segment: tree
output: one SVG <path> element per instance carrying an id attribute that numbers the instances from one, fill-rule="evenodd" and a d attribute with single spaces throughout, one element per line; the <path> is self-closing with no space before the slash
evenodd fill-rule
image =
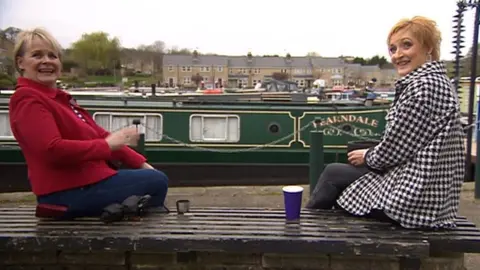
<path id="1" fill-rule="evenodd" d="M 79 66 L 75 61 L 68 59 L 66 59 L 62 61 L 63 71 L 68 72 L 70 72 L 72 68 L 75 68 Z"/>
<path id="2" fill-rule="evenodd" d="M 160 53 L 164 53 L 165 49 L 165 42 L 158 40 L 153 43 L 149 45 L 140 45 L 138 48 L 138 50 L 148 51 L 151 52 Z"/>
<path id="3" fill-rule="evenodd" d="M 278 80 L 287 80 L 288 78 L 288 74 L 283 72 L 275 72 L 272 74 L 272 78 Z"/>
<path id="4" fill-rule="evenodd" d="M 151 50 L 158 53 L 164 53 L 165 47 L 165 42 L 158 40 L 154 42 L 151 46 Z"/>
<path id="5" fill-rule="evenodd" d="M 467 53 L 463 59 L 461 59 L 461 64 L 459 65 L 464 67 L 461 69 L 460 76 L 463 77 L 469 77 L 471 72 L 471 61 L 473 52 L 473 48 L 471 46 Z M 480 43 L 478 47 L 477 58 L 477 63 L 476 61 L 477 68 L 476 73 L 476 77 L 480 76 L 480 50 Z"/>
<path id="6" fill-rule="evenodd" d="M 368 62 L 363 58 L 361 57 L 356 57 L 353 59 L 353 63 L 364 65 Z"/>
<path id="7" fill-rule="evenodd" d="M 0 54 L 0 73 L 4 72 L 9 75 L 14 76 L 16 71 L 14 67 L 14 63 L 12 57 L 8 56 L 1 56 Z"/>
<path id="8" fill-rule="evenodd" d="M 368 58 L 366 59 L 362 57 L 355 57 L 352 62 L 357 64 L 366 65 L 379 65 L 382 69 L 382 67 L 386 67 L 390 64 L 387 59 L 383 56 L 376 55 L 371 58 Z"/>
<path id="9" fill-rule="evenodd" d="M 166 50 L 165 46 L 165 42 L 158 40 L 149 45 L 141 45 L 136 49 L 147 53 L 149 59 L 153 60 L 154 65 L 154 69 L 153 72 L 161 71 L 162 69 L 163 56 Z"/>
<path id="10" fill-rule="evenodd" d="M 313 52 L 309 52 L 305 55 L 308 57 L 318 57 L 321 55 L 319 53 L 312 51 Z"/>
<path id="11" fill-rule="evenodd" d="M 3 30 L 0 30 L 0 72 L 4 72 L 14 77 L 15 73 L 13 51 L 14 44 L 17 36 L 21 29 L 13 27 L 9 27 Z"/>
<path id="12" fill-rule="evenodd" d="M 178 55 L 192 55 L 193 52 L 189 49 L 185 48 L 181 49 L 177 46 L 172 46 L 171 48 L 167 50 L 168 55 L 169 54 Z"/>
<path id="13" fill-rule="evenodd" d="M 142 44 L 138 46 L 137 49 L 139 51 L 149 51 L 150 49 L 150 47 L 151 46 Z"/>
<path id="14" fill-rule="evenodd" d="M 3 30 L 0 30 L 0 35 L 5 38 L 9 41 L 13 43 L 15 42 L 16 38 L 18 35 L 22 30 L 18 28 L 14 27 L 9 27 Z"/>
<path id="15" fill-rule="evenodd" d="M 321 79 L 324 74 L 323 73 L 323 72 L 317 69 L 313 71 L 313 77 L 316 79 Z"/>
<path id="16" fill-rule="evenodd" d="M 384 56 L 381 57 L 377 55 L 374 56 L 368 60 L 367 65 L 379 65 L 381 67 L 389 62 L 387 60 Z"/>
<path id="17" fill-rule="evenodd" d="M 119 61 L 120 55 L 120 41 L 115 37 L 110 39 L 108 34 L 104 32 L 95 32 L 88 34 L 83 34 L 79 40 L 72 44 L 71 48 L 73 59 L 85 69 L 90 70 L 90 74 L 98 70 L 113 69 L 115 62 Z"/>
<path id="18" fill-rule="evenodd" d="M 348 81 L 353 83 L 353 85 L 356 85 L 361 84 L 362 81 L 365 76 L 364 74 L 365 73 L 360 70 L 353 70 L 349 75 Z"/>
<path id="19" fill-rule="evenodd" d="M 197 89 L 199 85 L 203 79 L 203 77 L 198 73 L 196 74 L 191 77 L 191 81 L 195 83 L 197 87 Z"/>

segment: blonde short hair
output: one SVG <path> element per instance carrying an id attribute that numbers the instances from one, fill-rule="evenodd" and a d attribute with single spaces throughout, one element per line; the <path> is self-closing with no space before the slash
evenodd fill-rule
<path id="1" fill-rule="evenodd" d="M 17 62 L 17 58 L 23 56 L 25 52 L 26 47 L 35 39 L 33 38 L 38 38 L 50 44 L 61 60 L 62 56 L 62 49 L 59 43 L 49 32 L 44 29 L 40 28 L 35 28 L 31 30 L 25 30 L 19 33 L 16 40 L 13 52 L 14 56 L 15 68 L 21 75 L 23 73 L 18 66 Z"/>
<path id="2" fill-rule="evenodd" d="M 416 16 L 410 19 L 403 19 L 398 22 L 393 26 L 388 35 L 387 41 L 387 45 L 389 45 L 391 37 L 398 32 L 402 30 L 406 30 L 410 31 L 415 38 L 419 40 L 422 45 L 428 48 L 432 49 L 431 56 L 432 56 L 432 60 L 437 61 L 440 59 L 440 54 L 441 34 L 437 27 L 436 22 L 432 20 L 425 17 L 420 16 Z"/>

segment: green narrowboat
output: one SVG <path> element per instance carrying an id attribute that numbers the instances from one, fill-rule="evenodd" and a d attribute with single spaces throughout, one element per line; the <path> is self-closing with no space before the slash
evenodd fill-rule
<path id="1" fill-rule="evenodd" d="M 139 131 L 145 134 L 145 153 L 150 163 L 169 174 L 173 185 L 251 184 L 286 183 L 308 182 L 308 170 L 310 137 L 310 131 L 314 129 L 313 121 L 317 118 L 316 128 L 324 131 L 324 141 L 325 163 L 346 161 L 346 144 L 350 141 L 370 139 L 378 139 L 384 128 L 386 113 L 389 107 L 388 103 L 374 104 L 366 107 L 362 102 L 321 102 L 317 103 L 295 102 L 256 101 L 242 99 L 234 101 L 200 101 L 184 96 L 183 100 L 141 96 L 73 95 L 77 103 L 88 110 L 99 125 L 110 131 L 131 125 L 135 119 L 140 120 Z M 0 166 L 5 175 L 11 172 L 17 174 L 14 178 L 27 178 L 23 156 L 9 128 L 8 115 L 8 106 L 9 94 L 0 94 Z"/>

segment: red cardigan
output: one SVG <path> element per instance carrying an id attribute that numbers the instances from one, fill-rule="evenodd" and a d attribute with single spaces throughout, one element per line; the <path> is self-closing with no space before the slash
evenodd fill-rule
<path id="1" fill-rule="evenodd" d="M 24 78 L 18 78 L 16 89 L 10 100 L 9 107 L 10 126 L 14 136 L 21 148 L 28 167 L 29 180 L 34 194 L 41 195 L 83 186 L 98 182 L 117 173 L 116 171 L 108 166 L 107 161 L 116 160 L 120 161 L 132 168 L 139 168 L 146 160 L 143 156 L 126 146 L 119 150 L 111 151 L 107 143 L 104 139 L 109 133 L 95 123 L 92 117 L 83 109 L 74 104 L 77 110 L 84 116 L 86 122 L 82 121 L 75 113 L 70 106 L 72 98 L 67 92 L 57 89 L 50 88 L 31 80 Z"/>

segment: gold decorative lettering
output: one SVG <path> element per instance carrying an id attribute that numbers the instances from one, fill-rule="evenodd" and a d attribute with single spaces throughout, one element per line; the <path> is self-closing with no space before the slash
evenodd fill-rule
<path id="1" fill-rule="evenodd" d="M 325 126 L 342 123 L 358 123 L 366 125 L 373 127 L 378 127 L 379 123 L 378 124 L 378 120 L 363 116 L 347 115 L 333 115 L 335 116 L 330 116 L 320 122 L 320 126 Z"/>
<path id="2" fill-rule="evenodd" d="M 365 121 L 363 117 L 361 116 L 358 117 L 358 122 L 364 124 L 365 124 Z"/>

